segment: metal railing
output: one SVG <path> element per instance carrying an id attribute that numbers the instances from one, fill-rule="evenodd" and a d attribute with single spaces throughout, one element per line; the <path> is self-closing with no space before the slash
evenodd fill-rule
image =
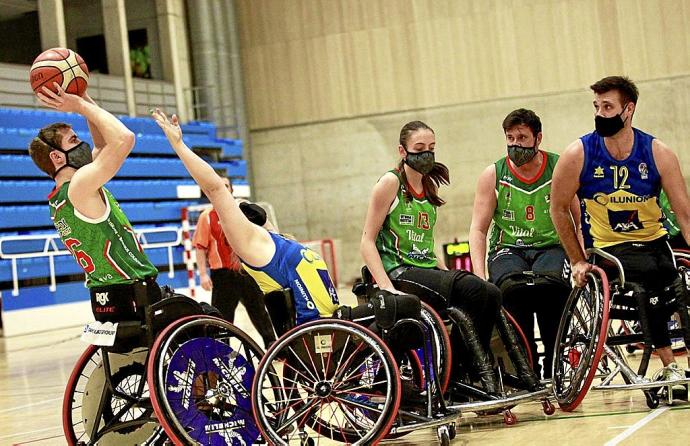
<path id="1" fill-rule="evenodd" d="M 4 236 L 0 238 L 0 260 L 10 260 L 12 269 L 12 295 L 16 297 L 19 293 L 19 278 L 16 260 L 32 258 L 48 258 L 50 271 L 50 291 L 56 291 L 55 257 L 68 255 L 72 253 L 60 246 L 58 234 L 39 235 Z M 168 226 L 170 227 L 148 228 L 134 231 L 143 249 L 167 248 L 168 266 L 168 274 L 170 278 L 174 277 L 174 271 L 173 248 L 182 245 L 182 229 L 178 226 Z M 12 242 L 28 242 L 37 240 L 42 241 L 42 249 L 33 251 L 14 253 L 5 252 L 3 245 Z M 164 234 L 168 233 L 172 236 L 170 240 L 165 241 L 149 242 L 147 236 L 154 234 Z"/>

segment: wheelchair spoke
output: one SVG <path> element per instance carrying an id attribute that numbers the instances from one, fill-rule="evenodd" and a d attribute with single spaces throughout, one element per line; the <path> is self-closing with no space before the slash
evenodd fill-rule
<path id="1" fill-rule="evenodd" d="M 319 381 L 319 380 L 316 376 L 312 374 L 310 369 L 309 368 L 302 360 L 299 356 L 294 350 L 291 346 L 288 346 L 289 351 L 291 352 L 304 369 L 307 372 L 311 375 L 311 379 L 313 383 L 315 383 Z M 285 365 L 289 366 L 288 362 L 286 360 Z M 297 371 L 294 367 L 290 366 L 293 370 Z M 297 372 L 301 374 L 299 371 Z"/>
<path id="2" fill-rule="evenodd" d="M 362 375 L 367 374 L 367 373 L 372 375 L 372 381 L 378 370 L 376 366 L 381 364 L 371 364 L 376 361 L 371 359 L 377 354 L 373 351 L 371 354 L 364 358 L 363 362 L 359 366 L 355 368 L 345 377 L 340 382 L 346 382 L 350 380 L 352 376 L 363 368 Z M 372 371 L 371 368 L 376 368 L 376 371 Z"/>
<path id="3" fill-rule="evenodd" d="M 349 423 L 352 428 L 356 433 L 359 438 L 363 438 L 363 432 L 359 429 L 358 428 L 356 423 L 350 421 L 351 422 Z M 336 420 L 340 429 L 341 434 L 343 438 L 347 438 L 343 430 L 343 426 L 340 423 L 340 419 L 339 421 L 336 417 Z M 340 401 L 336 399 L 336 403 L 343 413 L 344 415 L 348 411 L 344 409 L 341 402 Z M 344 421 L 347 422 L 349 421 L 349 416 L 344 416 Z"/>
<path id="4" fill-rule="evenodd" d="M 338 396 L 333 396 L 333 399 L 340 403 L 345 404 L 369 411 L 380 413 L 384 413 L 382 410 L 378 410 L 374 404 L 370 405 L 366 404 L 366 403 L 350 399 L 346 399 Z M 380 395 L 369 395 L 376 397 L 383 397 Z M 360 395 L 368 395 L 366 394 L 357 394 Z"/>
<path id="5" fill-rule="evenodd" d="M 320 381 L 320 379 L 318 376 L 318 370 L 315 364 L 314 359 L 312 355 L 311 350 L 308 344 L 307 345 L 306 337 L 302 337 L 302 341 L 304 345 L 305 349 L 307 353 L 312 366 L 316 377 L 316 381 Z M 319 336 L 318 331 L 315 336 Z M 325 375 L 323 379 L 325 380 Z"/>
<path id="6" fill-rule="evenodd" d="M 320 400 L 317 398 L 312 398 L 311 400 L 304 404 L 304 406 L 294 413 L 293 416 L 285 420 L 283 424 L 278 426 L 275 431 L 279 434 L 301 417 L 303 417 L 298 424 L 299 426 L 303 426 L 306 419 L 310 414 L 310 412 L 316 405 Z"/>

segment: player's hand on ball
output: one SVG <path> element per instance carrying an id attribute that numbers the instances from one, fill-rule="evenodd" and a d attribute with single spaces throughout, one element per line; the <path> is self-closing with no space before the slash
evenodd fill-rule
<path id="1" fill-rule="evenodd" d="M 79 112 L 83 103 L 83 99 L 79 96 L 65 92 L 59 84 L 54 83 L 57 93 L 52 91 L 46 87 L 42 87 L 41 92 L 37 92 L 37 96 L 41 102 L 48 107 L 64 112 Z"/>
<path id="2" fill-rule="evenodd" d="M 154 109 L 152 112 L 152 116 L 164 132 L 170 143 L 173 144 L 180 142 L 182 139 L 182 132 L 177 115 L 173 114 L 169 120 L 165 113 L 158 108 Z"/>

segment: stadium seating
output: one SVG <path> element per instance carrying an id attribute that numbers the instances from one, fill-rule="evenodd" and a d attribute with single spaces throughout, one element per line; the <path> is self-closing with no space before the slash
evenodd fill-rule
<path id="1" fill-rule="evenodd" d="M 41 127 L 56 122 L 69 123 L 82 139 L 92 144 L 86 120 L 80 115 L 43 110 L 0 108 L 0 238 L 5 236 L 55 234 L 46 198 L 55 184 L 34 165 L 27 151 L 30 142 Z M 137 141 L 132 153 L 115 177 L 106 186 L 117 198 L 122 208 L 136 229 L 156 227 L 179 227 L 182 207 L 197 204 L 198 200 L 189 199 L 188 190 L 180 188 L 196 184 L 173 152 L 161 130 L 151 118 L 120 116 L 121 121 L 137 135 Z M 192 122 L 182 126 L 186 144 L 195 149 L 202 149 L 205 155 L 213 154 L 210 160 L 215 169 L 228 175 L 236 185 L 246 184 L 247 167 L 243 157 L 243 141 L 217 138 L 215 125 L 207 122 Z M 17 274 L 20 281 L 20 296 L 22 289 L 38 295 L 37 289 L 21 285 L 22 281 L 49 277 L 50 273 L 48 257 L 17 259 Z M 46 239 L 4 242 L 1 251 L 6 254 L 42 251 Z M 56 276 L 79 275 L 82 271 L 70 255 L 54 257 Z M 59 284 L 54 296 L 38 299 L 45 304 L 73 299 L 67 296 L 84 285 L 68 282 Z M 147 249 L 147 254 L 158 268 L 165 271 L 169 263 L 168 248 Z M 0 259 L 0 291 L 11 288 L 12 272 L 10 261 Z M 147 234 L 148 243 L 170 241 L 171 232 L 164 234 Z M 175 246 L 173 263 L 183 264 L 182 246 Z M 79 291 L 77 300 L 87 298 L 87 294 Z M 64 249 L 58 239 L 58 248 Z"/>

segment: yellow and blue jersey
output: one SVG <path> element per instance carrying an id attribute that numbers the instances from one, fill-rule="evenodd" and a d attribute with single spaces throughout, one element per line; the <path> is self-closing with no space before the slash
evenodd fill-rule
<path id="1" fill-rule="evenodd" d="M 654 137 L 634 128 L 634 141 L 631 153 L 625 160 L 616 160 L 610 155 L 605 146 L 604 139 L 595 132 L 580 137 L 584 147 L 584 162 L 580 177 L 580 185 L 577 194 L 581 202 L 583 235 L 587 247 L 606 247 L 633 241 L 643 242 L 655 240 L 666 235 L 662 222 L 663 216 L 658 200 L 661 189 L 661 178 L 653 158 L 652 147 Z"/>
<path id="2" fill-rule="evenodd" d="M 275 244 L 275 254 L 269 263 L 262 267 L 251 266 L 243 262 L 243 267 L 255 280 L 264 293 L 290 288 L 293 296 L 297 317 L 296 324 L 300 324 L 323 317 L 330 317 L 339 308 L 339 303 L 336 289 L 328 272 L 326 263 L 319 254 L 295 241 L 286 238 L 278 234 L 269 232 Z"/>

